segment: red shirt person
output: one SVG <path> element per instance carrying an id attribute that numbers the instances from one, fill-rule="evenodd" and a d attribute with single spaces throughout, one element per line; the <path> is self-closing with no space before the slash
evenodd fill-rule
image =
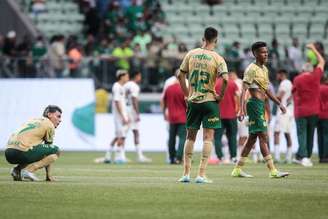
<path id="1" fill-rule="evenodd" d="M 294 113 L 296 122 L 297 134 L 299 146 L 296 156 L 296 159 L 300 161 L 303 166 L 312 166 L 313 164 L 310 159 L 312 155 L 314 135 L 314 131 L 317 125 L 318 120 L 318 116 L 320 112 L 320 82 L 323 72 L 325 61 L 322 56 L 318 51 L 315 44 L 310 44 L 306 47 L 311 50 L 315 53 L 318 63 L 314 69 L 311 63 L 307 63 L 304 67 L 304 72 L 294 78 L 292 91 L 294 102 Z"/>
<path id="2" fill-rule="evenodd" d="M 327 133 L 328 127 L 328 77 L 327 77 L 321 82 L 323 82 L 320 86 L 320 105 L 319 118 L 317 130 L 318 132 L 318 142 L 319 162 L 322 163 L 328 163 L 328 137 Z"/>
<path id="3" fill-rule="evenodd" d="M 177 79 L 176 82 L 168 86 L 164 92 L 163 97 L 163 113 L 167 108 L 168 115 L 166 116 L 164 112 L 164 117 L 169 123 L 169 138 L 168 145 L 170 161 L 171 164 L 181 163 L 183 154 L 183 149 L 185 141 L 186 135 L 186 130 L 185 126 L 186 120 L 186 111 L 187 107 L 183 92 Z M 179 138 L 179 144 L 177 152 L 175 148 L 176 142 L 176 136 L 180 137 Z"/>
<path id="4" fill-rule="evenodd" d="M 237 130 L 238 132 L 237 123 L 237 104 L 239 103 L 238 98 L 238 87 L 234 80 L 230 79 L 228 81 L 226 90 L 223 98 L 218 106 L 219 108 L 222 127 L 215 130 L 215 149 L 218 159 L 222 159 L 223 156 L 222 151 L 222 141 L 221 141 L 224 131 L 226 131 L 228 142 L 231 161 L 236 162 L 237 150 Z M 216 94 L 220 94 L 223 81 L 219 77 L 216 82 L 215 88 Z"/>

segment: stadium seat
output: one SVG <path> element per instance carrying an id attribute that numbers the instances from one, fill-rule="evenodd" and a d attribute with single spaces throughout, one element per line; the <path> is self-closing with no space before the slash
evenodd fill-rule
<path id="1" fill-rule="evenodd" d="M 308 34 L 308 31 L 307 26 L 305 26 L 301 24 L 294 24 L 292 28 L 292 37 L 307 38 Z"/>

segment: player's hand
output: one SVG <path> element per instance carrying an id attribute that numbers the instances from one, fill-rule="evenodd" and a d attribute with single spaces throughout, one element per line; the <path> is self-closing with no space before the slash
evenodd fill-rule
<path id="1" fill-rule="evenodd" d="M 306 48 L 313 50 L 315 49 L 315 47 L 314 43 L 310 43 L 306 45 Z"/>
<path id="2" fill-rule="evenodd" d="M 129 119 L 123 117 L 123 124 L 126 125 L 129 123 Z"/>
<path id="3" fill-rule="evenodd" d="M 238 115 L 238 119 L 240 122 L 244 120 L 245 116 L 245 114 L 243 110 L 241 110 Z"/>
<path id="4" fill-rule="evenodd" d="M 284 107 L 281 103 L 279 106 L 279 107 L 283 114 L 287 113 L 286 112 L 286 110 L 285 105 Z"/>
<path id="5" fill-rule="evenodd" d="M 219 103 L 221 102 L 222 98 L 222 96 L 218 95 L 216 95 L 215 98 L 216 102 Z"/>

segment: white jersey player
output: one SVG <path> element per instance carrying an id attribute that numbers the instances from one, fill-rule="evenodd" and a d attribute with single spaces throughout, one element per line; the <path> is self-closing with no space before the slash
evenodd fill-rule
<path id="1" fill-rule="evenodd" d="M 137 158 L 139 162 L 151 162 L 151 159 L 150 159 L 143 155 L 142 149 L 141 148 L 139 144 L 140 142 L 139 137 L 140 139 L 139 128 L 140 117 L 139 108 L 139 102 L 140 86 L 138 85 L 141 81 L 142 80 L 142 76 L 140 71 L 137 71 L 132 75 L 131 80 L 124 85 L 125 93 L 126 93 L 127 113 L 130 122 L 129 127 L 133 132 L 134 138 L 134 142 L 137 154 Z"/>
<path id="2" fill-rule="evenodd" d="M 283 70 L 279 70 L 277 73 L 277 80 L 280 81 L 279 87 L 278 89 L 277 96 L 280 100 L 283 105 L 286 106 L 286 114 L 281 113 L 280 109 L 277 110 L 277 114 L 276 119 L 274 130 L 275 131 L 274 136 L 274 142 L 275 146 L 274 151 L 275 159 L 278 163 L 280 160 L 280 151 L 279 147 L 280 139 L 280 132 L 284 133 L 285 138 L 287 143 L 286 162 L 291 164 L 292 160 L 292 147 L 291 134 L 290 136 L 292 125 L 293 119 L 293 115 L 292 92 L 292 85 L 291 81 L 287 77 L 287 71 Z"/>
<path id="3" fill-rule="evenodd" d="M 112 143 L 109 149 L 106 153 L 104 163 L 111 163 L 111 155 L 115 142 L 117 146 L 117 150 L 115 154 L 114 163 L 126 163 L 127 161 L 125 154 L 125 150 L 124 147 L 126 134 L 128 130 L 129 126 L 129 119 L 127 109 L 126 98 L 126 94 L 124 86 L 129 79 L 129 73 L 125 70 L 118 70 L 116 73 L 117 80 L 114 84 L 112 88 L 112 111 L 114 120 L 115 130 L 115 138 Z"/>

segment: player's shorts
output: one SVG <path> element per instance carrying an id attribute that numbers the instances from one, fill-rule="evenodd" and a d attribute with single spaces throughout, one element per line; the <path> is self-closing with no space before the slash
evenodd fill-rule
<path id="1" fill-rule="evenodd" d="M 291 133 L 291 130 L 293 122 L 293 117 L 291 113 L 290 112 L 286 112 L 285 114 L 278 113 L 276 117 L 276 119 L 274 127 L 274 131 L 276 132 Z"/>
<path id="2" fill-rule="evenodd" d="M 267 130 L 267 123 L 265 119 L 265 105 L 264 101 L 261 100 L 256 98 L 250 98 L 247 103 L 246 108 L 247 106 L 247 114 L 249 118 L 249 132 L 250 134 L 254 134 L 258 132 L 266 132 Z"/>
<path id="3" fill-rule="evenodd" d="M 127 133 L 129 129 L 129 125 L 123 124 L 123 122 L 120 116 L 121 115 L 115 115 L 114 113 L 114 117 L 115 133 L 115 137 L 121 138 L 125 138 Z"/>
<path id="4" fill-rule="evenodd" d="M 129 106 L 127 110 L 129 121 L 130 121 L 129 126 L 130 129 L 134 130 L 138 130 L 139 128 L 139 121 L 135 121 L 137 120 L 137 116 L 136 112 L 131 108 Z"/>
<path id="5" fill-rule="evenodd" d="M 201 124 L 202 124 L 203 128 L 207 128 L 214 129 L 221 128 L 221 122 L 219 114 L 219 108 L 217 102 L 213 101 L 209 101 L 209 102 L 198 103 L 188 102 L 187 111 L 187 117 L 186 128 L 191 129 L 199 129 Z"/>
<path id="6" fill-rule="evenodd" d="M 39 161 L 45 157 L 50 155 L 53 154 L 57 154 L 59 151 L 59 147 L 52 144 L 40 144 L 35 146 L 27 151 L 22 151 L 12 148 L 7 148 L 5 151 L 5 156 L 8 162 L 12 164 L 28 164 L 33 163 Z"/>
<path id="7" fill-rule="evenodd" d="M 247 137 L 248 135 L 248 116 L 246 116 L 241 123 L 238 119 L 238 136 L 241 137 Z"/>

